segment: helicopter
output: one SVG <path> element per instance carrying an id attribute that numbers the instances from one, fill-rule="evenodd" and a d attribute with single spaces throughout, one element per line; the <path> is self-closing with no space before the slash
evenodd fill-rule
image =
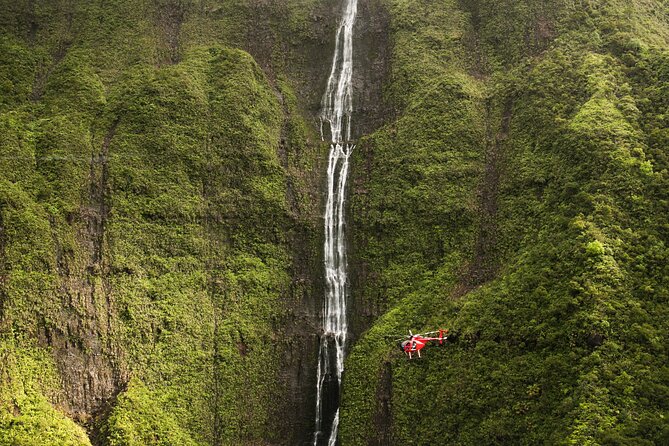
<path id="1" fill-rule="evenodd" d="M 438 341 L 439 345 L 443 345 L 444 341 L 448 341 L 448 329 L 441 329 L 435 331 L 417 334 L 413 334 L 411 330 L 409 330 L 409 335 L 403 338 L 397 339 L 400 349 L 407 355 L 409 359 L 412 359 L 415 352 L 420 359 L 421 355 L 420 350 L 427 346 L 429 342 Z M 439 335 L 437 337 L 431 336 L 437 334 Z"/>

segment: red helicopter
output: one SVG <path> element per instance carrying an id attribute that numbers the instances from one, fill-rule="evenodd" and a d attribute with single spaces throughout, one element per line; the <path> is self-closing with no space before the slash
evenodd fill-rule
<path id="1" fill-rule="evenodd" d="M 417 353 L 418 357 L 421 358 L 420 350 L 424 348 L 429 342 L 438 341 L 439 345 L 443 345 L 444 341 L 447 341 L 448 337 L 448 329 L 438 329 L 440 330 L 419 334 L 413 334 L 410 329 L 408 337 L 398 339 L 401 350 L 407 355 L 410 360 L 412 357 L 413 353 Z M 438 334 L 437 338 L 430 335 Z"/>

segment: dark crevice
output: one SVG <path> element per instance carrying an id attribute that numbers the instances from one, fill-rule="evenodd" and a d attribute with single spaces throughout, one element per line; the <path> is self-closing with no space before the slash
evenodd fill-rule
<path id="1" fill-rule="evenodd" d="M 466 269 L 460 284 L 455 290 L 452 297 L 460 297 L 470 291 L 488 282 L 494 278 L 499 266 L 499 249 L 497 245 L 498 193 L 501 171 L 501 166 L 503 162 L 505 142 L 508 138 L 513 105 L 511 100 L 507 101 L 504 106 L 500 125 L 496 135 L 491 124 L 493 111 L 491 100 L 488 100 L 485 107 L 486 123 L 485 164 L 482 182 L 479 188 L 479 210 L 480 222 L 474 248 L 473 258 Z"/>
<path id="2" fill-rule="evenodd" d="M 60 316 L 49 323 L 43 322 L 40 338 L 51 348 L 62 378 L 64 393 L 63 407 L 73 419 L 87 429 L 94 445 L 101 444 L 99 428 L 108 415 L 117 396 L 127 383 L 127 374 L 122 365 L 122 353 L 113 341 L 113 321 L 115 317 L 110 283 L 104 260 L 103 248 L 106 221 L 109 215 L 108 159 L 111 142 L 119 122 L 117 118 L 109 128 L 99 150 L 94 149 L 90 160 L 89 193 L 87 202 L 81 206 L 79 213 L 65 216 L 64 220 L 54 217 L 49 219 L 52 228 L 57 269 L 60 285 L 58 293 L 61 303 Z M 66 248 L 58 241 L 59 225 L 72 225 L 77 235 L 76 248 Z"/>
<path id="3" fill-rule="evenodd" d="M 221 372 L 222 366 L 222 355 L 220 351 L 219 340 L 220 336 L 219 331 L 219 318 L 217 313 L 214 323 L 214 336 L 212 364 L 212 410 L 213 414 L 212 441 L 212 446 L 221 446 L 223 437 L 223 424 L 219 407 L 221 403 L 221 399 L 222 391 L 221 387 L 222 383 L 222 376 Z M 213 283 L 210 286 L 210 294 L 212 297 L 215 293 Z"/>
<path id="4" fill-rule="evenodd" d="M 91 163 L 91 168 L 92 180 L 95 173 L 95 165 L 99 164 L 100 168 L 99 181 L 91 181 L 91 191 L 90 189 L 91 202 L 97 211 L 89 227 L 92 231 L 94 242 L 92 260 L 92 264 L 99 270 L 103 261 L 104 239 L 106 224 L 110 213 L 109 194 L 109 149 L 119 123 L 120 119 L 117 117 L 108 130 L 103 141 L 102 148 L 98 155 L 94 157 Z"/>
<path id="5" fill-rule="evenodd" d="M 35 11 L 35 0 L 30 0 L 27 2 L 25 14 L 22 17 L 22 22 L 21 29 L 26 29 L 27 31 L 26 37 L 28 42 L 32 45 L 34 45 L 36 40 L 37 34 L 40 28 L 37 19 Z"/>
<path id="6" fill-rule="evenodd" d="M 8 298 L 6 288 L 6 283 L 8 276 L 8 268 L 5 250 L 7 239 L 6 229 L 3 218 L 3 210 L 0 206 L 0 332 L 3 332 L 5 306 Z"/>
<path id="7" fill-rule="evenodd" d="M 53 54 L 51 62 L 46 67 L 42 64 L 38 70 L 35 79 L 31 96 L 32 102 L 39 102 L 42 98 L 45 92 L 48 80 L 53 73 L 58 64 L 64 59 L 73 42 L 72 40 L 64 40 L 59 43 L 54 54 Z"/>
<path id="8" fill-rule="evenodd" d="M 287 202 L 292 218 L 296 218 L 299 214 L 299 205 L 296 196 L 292 178 L 289 172 L 290 166 L 290 155 L 293 148 L 289 139 L 289 128 L 292 118 L 291 113 L 284 97 L 280 90 L 276 86 L 274 82 L 272 82 L 275 92 L 279 99 L 282 107 L 283 115 L 283 119 L 277 153 L 280 164 L 284 171 Z M 294 155 L 299 158 L 299 148 Z"/>
<path id="9" fill-rule="evenodd" d="M 162 0 L 157 7 L 156 20 L 158 28 L 162 35 L 163 41 L 167 52 L 160 62 L 163 64 L 172 65 L 179 63 L 181 59 L 181 45 L 180 38 L 181 28 L 185 20 L 187 10 L 187 6 L 185 0 Z"/>
<path id="10" fill-rule="evenodd" d="M 98 201 L 100 222 L 99 231 L 95 236 L 92 261 L 97 262 L 101 277 L 101 289 L 106 307 L 106 333 L 113 333 L 113 320 L 114 314 L 112 310 L 113 303 L 111 285 L 109 279 L 109 269 L 104 254 L 104 245 L 106 234 L 106 229 L 111 210 L 111 193 L 109 181 L 109 159 L 110 147 L 121 119 L 117 117 L 110 126 L 104 138 L 100 154 L 101 167 L 100 182 L 96 192 Z M 119 354 L 112 354 L 109 359 L 115 386 L 112 396 L 113 399 L 118 395 L 120 386 L 126 386 L 127 380 L 120 367 Z M 115 351 L 112 342 L 112 336 L 108 335 L 106 349 L 110 352 Z M 92 297 L 95 292 L 92 288 Z"/>
<path id="11" fill-rule="evenodd" d="M 465 34 L 464 43 L 473 60 L 471 60 L 470 72 L 472 76 L 478 79 L 483 79 L 489 76 L 490 70 L 479 31 L 482 25 L 482 21 L 479 9 L 479 0 L 460 0 L 460 7 L 470 15 L 470 30 Z"/>
<path id="12" fill-rule="evenodd" d="M 55 69 L 64 59 L 75 40 L 73 31 L 74 11 L 71 9 L 65 12 L 65 28 L 62 33 L 63 37 L 59 39 L 51 55 L 51 60 L 44 61 L 39 66 L 35 78 L 31 95 L 32 102 L 39 102 L 42 98 L 45 92 L 48 81 Z M 34 6 L 31 2 L 30 19 L 30 33 L 29 38 L 32 43 L 36 37 L 37 30 L 39 29 L 34 10 Z"/>
<path id="13" fill-rule="evenodd" d="M 501 121 L 498 126 L 494 124 L 497 114 L 494 98 L 487 98 L 484 105 L 485 140 L 482 144 L 484 148 L 484 171 L 477 193 L 478 203 L 479 225 L 474 244 L 472 258 L 462 269 L 459 282 L 451 293 L 451 298 L 457 298 L 493 279 L 499 266 L 497 239 L 497 230 L 498 192 L 504 144 L 508 136 L 513 102 L 509 100 L 503 105 Z M 479 0 L 460 0 L 460 8 L 469 14 L 470 26 L 465 36 L 464 42 L 471 55 L 469 73 L 483 82 L 490 76 L 490 66 L 480 31 L 483 24 L 483 18 L 481 17 Z"/>
<path id="14" fill-rule="evenodd" d="M 211 390 L 208 405 L 212 418 L 209 434 L 212 446 L 221 446 L 224 442 L 225 427 L 222 412 L 223 397 L 225 392 L 225 378 L 222 372 L 225 367 L 225 359 L 222 352 L 221 323 L 225 315 L 224 304 L 228 301 L 225 282 L 221 274 L 221 264 L 225 245 L 229 244 L 228 231 L 225 229 L 215 206 L 217 189 L 221 185 L 216 179 L 220 177 L 220 165 L 215 165 L 212 160 L 216 159 L 212 145 L 212 135 L 209 131 L 204 140 L 204 151 L 207 155 L 208 162 L 203 166 L 203 173 L 200 185 L 201 195 L 204 206 L 202 210 L 202 221 L 204 236 L 208 242 L 204 252 L 207 281 L 207 294 L 213 308 L 213 324 L 211 357 L 210 368 Z"/>
<path id="15" fill-rule="evenodd" d="M 376 397 L 377 405 L 374 417 L 374 435 L 371 435 L 367 446 L 388 446 L 393 444 L 392 435 L 392 364 L 390 361 L 385 361 L 381 373 L 376 393 Z"/>
<path id="16" fill-rule="evenodd" d="M 116 405 L 119 395 L 127 390 L 127 380 L 115 388 L 111 396 L 100 406 L 91 419 L 85 426 L 90 441 L 93 446 L 103 446 L 108 445 L 106 427 L 107 421 L 113 410 Z"/>

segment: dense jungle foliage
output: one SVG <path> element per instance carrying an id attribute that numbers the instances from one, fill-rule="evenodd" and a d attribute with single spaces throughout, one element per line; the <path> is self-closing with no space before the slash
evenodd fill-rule
<path id="1" fill-rule="evenodd" d="M 294 325 L 315 332 L 308 324 L 288 323 L 308 310 L 311 279 L 295 282 L 309 266 L 295 264 L 294 258 L 310 250 L 321 233 L 318 221 L 321 146 L 313 128 L 307 126 L 290 72 L 277 65 L 273 73 L 265 73 L 248 53 L 238 48 L 251 37 L 253 6 L 245 2 L 135 1 L 9 1 L 0 4 L 0 358 L 0 445 L 66 444 L 160 445 L 253 444 L 284 441 L 311 421 L 278 422 L 282 412 L 299 413 L 283 368 L 301 369 L 293 364 L 305 348 L 293 337 Z M 307 34 L 308 1 L 277 5 L 264 12 L 278 22 L 285 14 L 293 28 L 275 39 L 315 40 Z M 284 54 L 267 55 L 285 64 L 292 60 Z M 262 23 L 270 33 L 274 23 Z"/>
<path id="2" fill-rule="evenodd" d="M 214 445 L 311 444 L 320 303 L 322 297 L 321 234 L 326 145 L 319 141 L 317 115 L 330 64 L 340 0 L 0 0 L 0 445 Z M 356 52 L 355 121 L 361 130 L 380 127 L 357 140 L 350 182 L 349 225 L 353 342 L 343 378 L 341 445 L 477 445 L 482 444 L 669 445 L 669 211 L 669 4 L 660 0 L 359 0 Z M 440 327 L 452 330 L 449 345 L 425 350 L 422 358 L 408 362 L 392 340 L 402 333 Z M 382 99 L 369 93 L 369 79 L 376 72 Z M 383 61 L 371 58 L 380 47 Z"/>
<path id="3" fill-rule="evenodd" d="M 353 249 L 365 276 L 354 293 L 370 307 L 381 307 L 384 314 L 355 346 L 348 360 L 343 399 L 342 444 L 447 444 L 468 445 L 491 444 L 656 445 L 669 443 L 668 298 L 668 175 L 669 11 L 665 2 L 479 1 L 469 0 L 440 2 L 387 0 L 391 18 L 392 70 L 387 92 L 399 117 L 360 142 L 354 173 L 358 186 L 352 195 Z M 386 335 L 439 327 L 452 329 L 451 344 L 438 350 L 428 350 L 420 360 L 407 361 Z"/>

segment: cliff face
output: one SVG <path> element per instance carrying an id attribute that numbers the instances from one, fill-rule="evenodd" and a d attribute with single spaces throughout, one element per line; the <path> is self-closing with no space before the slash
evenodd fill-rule
<path id="1" fill-rule="evenodd" d="M 667 10 L 663 2 L 423 2 L 392 0 L 385 2 L 390 14 L 390 80 L 385 90 L 399 116 L 360 142 L 356 155 L 351 209 L 357 278 L 353 299 L 366 310 L 357 317 L 375 322 L 349 354 L 344 385 L 341 428 L 342 444 L 663 444 L 669 441 L 667 417 L 666 332 L 667 180 Z M 421 360 L 407 361 L 392 340 L 408 330 L 425 331 L 440 327 L 452 329 L 450 344 L 442 349 L 426 350 Z"/>
<path id="2" fill-rule="evenodd" d="M 0 401 L 0 443 L 87 444 L 89 440 L 70 419 L 85 427 L 93 444 L 299 444 L 312 429 L 318 321 L 322 291 L 320 258 L 322 157 L 327 148 L 320 143 L 315 117 L 328 68 L 322 56 L 330 51 L 339 5 L 316 2 L 195 2 L 175 0 L 143 2 L 117 0 L 112 2 L 3 2 L 0 15 L 1 100 L 0 213 L 0 312 L 3 362 Z"/>
<path id="3" fill-rule="evenodd" d="M 322 295 L 322 192 L 327 146 L 319 141 L 317 116 L 329 69 L 340 2 L 310 0 L 0 1 L 0 444 L 143 445 L 300 444 L 308 441 L 314 420 L 315 367 Z M 372 0 L 361 2 L 355 34 L 355 134 L 361 138 L 354 153 L 348 215 L 354 345 L 345 369 L 341 426 L 341 444 L 663 444 L 669 441 L 667 350 L 667 172 L 669 73 L 669 11 L 660 1 L 483 1 Z M 409 330 L 451 328 L 451 343 L 442 349 L 427 350 L 422 360 L 407 362 L 391 339 Z"/>

